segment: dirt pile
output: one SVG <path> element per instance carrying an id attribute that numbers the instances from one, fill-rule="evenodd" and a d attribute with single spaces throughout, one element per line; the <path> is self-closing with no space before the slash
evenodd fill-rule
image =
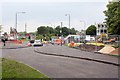
<path id="1" fill-rule="evenodd" d="M 97 50 L 98 51 L 104 47 L 105 46 L 97 46 L 89 44 L 83 44 L 77 47 L 77 49 L 78 49 L 86 51 L 93 52 Z"/>
<path id="2" fill-rule="evenodd" d="M 120 52 L 120 48 L 117 48 L 111 52 L 111 54 L 116 55 L 120 54 L 119 50 Z"/>

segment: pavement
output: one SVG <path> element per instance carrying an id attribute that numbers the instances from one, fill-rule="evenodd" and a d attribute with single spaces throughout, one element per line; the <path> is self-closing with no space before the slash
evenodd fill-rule
<path id="1" fill-rule="evenodd" d="M 1 41 L 0 44 L 1 45 L 0 48 L 3 49 L 12 49 L 23 48 L 28 47 L 27 43 L 16 43 L 9 41 L 7 41 L 5 47 L 4 45 Z"/>
<path id="2" fill-rule="evenodd" d="M 65 57 L 74 58 L 87 60 L 92 61 L 100 62 L 108 64 L 110 64 L 114 65 L 119 66 L 118 59 L 118 57 L 108 55 L 95 53 L 93 52 L 89 52 L 78 50 L 73 48 L 69 48 L 69 47 L 62 45 L 64 46 L 56 45 L 52 45 L 48 44 L 50 45 L 46 45 L 42 47 L 36 48 L 35 47 L 34 51 L 41 54 L 49 55 L 58 56 Z"/>

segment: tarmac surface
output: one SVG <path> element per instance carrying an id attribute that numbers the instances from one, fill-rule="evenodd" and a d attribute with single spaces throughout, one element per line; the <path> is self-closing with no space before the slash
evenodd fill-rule
<path id="1" fill-rule="evenodd" d="M 36 48 L 35 51 L 36 52 L 43 54 L 49 55 L 60 56 L 74 58 L 82 59 L 94 61 L 106 63 L 115 65 L 119 65 L 118 58 L 119 57 L 116 57 L 108 55 L 100 54 L 92 52 L 88 52 L 75 49 L 71 48 L 68 47 L 63 45 L 64 46 L 56 45 L 48 45 L 44 46 L 40 48 Z"/>
<path id="2" fill-rule="evenodd" d="M 107 60 L 115 63 L 119 60 L 115 57 L 106 55 L 91 53 L 83 51 L 82 51 L 75 49 L 64 46 L 57 45 L 53 45 L 47 44 L 49 45 L 45 45 L 42 47 L 32 47 L 22 48 L 18 48 L 17 44 L 13 45 L 13 44 L 9 45 L 9 44 L 9 42 L 6 46 L 6 48 L 2 49 L 2 53 L 1 57 L 10 59 L 18 61 L 33 67 L 51 78 L 118 78 L 118 66 L 113 65 L 109 64 L 102 63 L 100 62 L 92 61 L 81 59 L 65 57 L 61 56 L 47 55 L 41 54 L 41 50 L 44 53 L 57 54 L 67 55 L 80 57 L 95 58 L 93 59 Z M 27 46 L 22 44 L 21 43 L 22 47 Z M 10 45 L 13 48 L 15 49 L 12 49 L 11 50 Z M 36 52 L 36 50 L 38 51 L 40 52 Z M 15 47 L 16 45 L 16 49 Z M 102 57 L 104 58 L 101 58 Z"/>

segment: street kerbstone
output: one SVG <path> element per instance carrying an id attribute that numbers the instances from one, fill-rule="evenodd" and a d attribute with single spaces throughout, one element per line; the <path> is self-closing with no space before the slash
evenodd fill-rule
<path id="1" fill-rule="evenodd" d="M 46 45 L 48 46 L 44 46 L 40 48 L 35 48 L 35 51 L 39 53 L 51 55 L 60 56 L 74 58 L 82 59 L 94 61 L 105 63 L 110 64 L 117 65 L 118 66 L 119 65 L 118 60 L 118 58 L 113 56 L 106 55 L 93 53 L 92 52 L 88 52 L 75 49 L 64 46 L 56 45 Z"/>
<path id="2" fill-rule="evenodd" d="M 7 41 L 5 47 L 2 42 L 1 45 L 1 49 L 15 49 L 20 48 L 24 48 L 28 47 L 27 43 L 21 43 L 23 44 L 18 43 L 8 42 Z"/>

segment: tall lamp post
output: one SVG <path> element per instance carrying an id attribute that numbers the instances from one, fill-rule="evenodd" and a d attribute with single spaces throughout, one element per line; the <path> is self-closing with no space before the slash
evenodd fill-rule
<path id="1" fill-rule="evenodd" d="M 70 14 L 65 14 L 65 16 L 69 16 L 69 35 L 70 33 Z"/>
<path id="2" fill-rule="evenodd" d="M 25 14 L 27 12 L 16 12 L 15 20 L 15 24 L 16 34 L 16 40 L 17 38 L 17 17 L 19 13 Z"/>

